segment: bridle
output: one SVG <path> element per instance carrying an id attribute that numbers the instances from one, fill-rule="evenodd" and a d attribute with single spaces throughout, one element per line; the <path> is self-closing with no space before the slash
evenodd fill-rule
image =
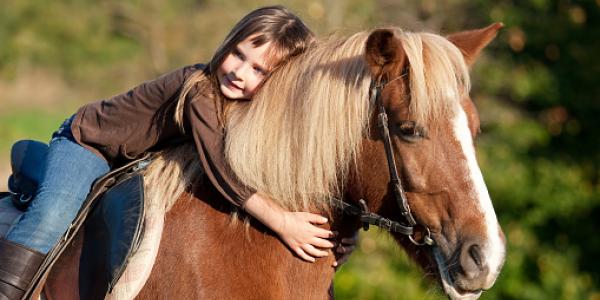
<path id="1" fill-rule="evenodd" d="M 388 118 L 381 95 L 382 90 L 386 85 L 407 75 L 407 72 L 403 72 L 403 74 L 389 81 L 379 80 L 372 80 L 370 87 L 370 103 L 375 103 L 378 110 L 378 124 L 381 129 L 388 165 L 390 176 L 390 180 L 389 185 L 400 210 L 401 215 L 406 222 L 402 223 L 385 218 L 368 210 L 365 200 L 361 199 L 359 201 L 360 207 L 335 199 L 333 201 L 334 206 L 346 213 L 354 216 L 358 216 L 363 225 L 363 230 L 368 230 L 369 225 L 375 225 L 391 232 L 396 232 L 407 236 L 410 241 L 417 246 L 430 245 L 434 244 L 429 228 L 416 222 L 411 212 L 397 169 L 390 138 L 388 122 Z M 414 239 L 415 229 L 418 226 L 423 228 L 423 235 L 420 240 Z"/>

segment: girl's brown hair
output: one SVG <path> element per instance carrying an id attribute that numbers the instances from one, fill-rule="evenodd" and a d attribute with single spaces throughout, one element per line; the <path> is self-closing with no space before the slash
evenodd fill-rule
<path id="1" fill-rule="evenodd" d="M 218 90 L 218 81 L 216 77 L 216 71 L 223 61 L 239 43 L 249 38 L 256 48 L 270 41 L 271 45 L 267 53 L 268 61 L 266 62 L 272 72 L 282 62 L 305 51 L 315 39 L 314 35 L 301 19 L 282 6 L 268 6 L 254 10 L 242 18 L 234 27 L 217 50 L 205 69 L 193 72 L 185 82 L 177 104 L 175 118 L 177 124 L 183 131 L 183 112 L 187 96 L 194 87 L 198 85 L 198 91 L 209 91 Z M 220 93 L 215 93 L 214 97 L 220 123 L 224 125 L 224 118 L 223 114 L 226 98 Z M 189 97 L 188 101 L 193 101 L 193 97 Z"/>

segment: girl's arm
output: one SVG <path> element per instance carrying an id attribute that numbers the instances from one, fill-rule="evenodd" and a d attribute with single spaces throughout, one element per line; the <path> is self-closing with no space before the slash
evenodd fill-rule
<path id="1" fill-rule="evenodd" d="M 224 156 L 224 133 L 219 124 L 213 99 L 196 91 L 198 96 L 187 102 L 184 109 L 184 122 L 188 124 L 198 152 L 200 161 L 206 176 L 223 197 L 237 207 L 242 207 L 254 217 L 274 231 L 284 242 L 288 246 L 301 258 L 311 262 L 315 262 L 315 257 L 327 256 L 327 252 L 321 249 L 333 248 L 333 243 L 325 239 L 334 236 L 330 231 L 314 226 L 326 223 L 327 219 L 321 216 L 304 212 L 290 212 L 283 209 L 266 197 L 258 195 L 256 191 L 242 184 L 233 173 Z"/>
<path id="2" fill-rule="evenodd" d="M 278 234 L 288 247 L 304 260 L 311 262 L 315 262 L 315 257 L 325 257 L 329 253 L 320 249 L 330 249 L 335 245 L 327 239 L 334 236 L 331 231 L 315 226 L 327 223 L 327 218 L 319 215 L 306 212 L 291 212 L 285 210 L 268 198 L 255 193 L 246 202 L 244 208 L 247 212 Z"/>

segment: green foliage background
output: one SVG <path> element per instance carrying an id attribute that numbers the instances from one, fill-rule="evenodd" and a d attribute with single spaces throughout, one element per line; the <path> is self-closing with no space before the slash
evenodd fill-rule
<path id="1" fill-rule="evenodd" d="M 506 26 L 482 56 L 472 72 L 474 85 L 472 94 L 482 117 L 482 133 L 477 142 L 479 160 L 499 218 L 509 243 L 506 265 L 494 288 L 483 295 L 481 299 L 600 299 L 600 239 L 597 234 L 600 223 L 600 135 L 596 131 L 600 123 L 599 75 L 600 33 L 600 1 L 536 0 L 517 1 L 449 0 L 440 1 L 348 0 L 310 0 L 281 2 L 297 13 L 321 36 L 337 31 L 349 32 L 392 24 L 410 29 L 447 33 L 486 26 L 493 22 L 503 22 Z M 119 0 L 63 0 L 57 1 L 3 0 L 0 16 L 0 167 L 4 179 L 8 173 L 8 153 L 10 144 L 21 137 L 48 140 L 53 130 L 82 104 L 124 91 L 137 84 L 182 65 L 206 61 L 234 23 L 249 10 L 270 3 L 265 1 L 201 0 L 158 1 Z M 385 233 L 371 232 L 363 234 L 357 251 L 336 277 L 336 293 L 339 299 L 444 299 L 441 290 L 428 282 Z"/>

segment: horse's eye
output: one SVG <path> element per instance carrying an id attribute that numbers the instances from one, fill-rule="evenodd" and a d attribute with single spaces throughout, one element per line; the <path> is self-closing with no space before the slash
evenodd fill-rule
<path id="1" fill-rule="evenodd" d="M 402 121 L 399 125 L 399 129 L 400 137 L 404 140 L 408 142 L 415 142 L 422 138 L 426 137 L 425 131 L 423 127 L 417 125 L 416 122 L 412 121 Z"/>

